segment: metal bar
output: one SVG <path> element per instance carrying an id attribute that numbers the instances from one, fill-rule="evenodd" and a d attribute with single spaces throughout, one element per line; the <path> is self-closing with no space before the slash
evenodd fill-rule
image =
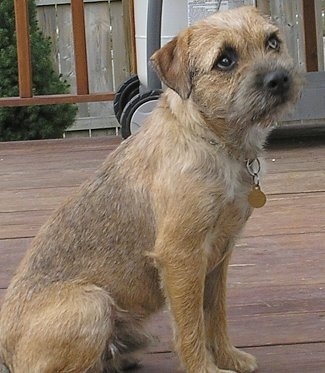
<path id="1" fill-rule="evenodd" d="M 149 64 L 149 60 L 153 53 L 160 48 L 161 44 L 161 30 L 162 8 L 163 0 L 158 0 L 154 1 L 148 1 L 147 27 L 147 80 L 149 89 L 161 89 L 161 82 L 156 73 Z"/>
<path id="2" fill-rule="evenodd" d="M 306 71 L 309 72 L 318 71 L 318 61 L 317 38 L 316 26 L 315 5 L 315 0 L 303 0 L 303 17 L 304 27 L 305 45 L 306 67 Z"/>
<path id="3" fill-rule="evenodd" d="M 84 5 L 83 0 L 71 0 L 72 22 L 73 30 L 74 48 L 75 62 L 76 76 L 77 94 L 84 95 L 89 93 L 88 69 L 87 56 L 86 39 L 85 28 Z"/>
<path id="4" fill-rule="evenodd" d="M 32 97 L 32 78 L 31 55 L 30 45 L 29 26 L 28 0 L 14 0 L 15 17 L 17 50 L 18 66 L 19 94 L 21 98 L 26 98 Z"/>
<path id="5" fill-rule="evenodd" d="M 115 92 L 105 92 L 103 93 L 98 93 L 83 95 L 71 95 L 67 94 L 57 95 L 50 95 L 34 96 L 29 98 L 11 97 L 0 98 L 0 107 L 28 106 L 31 105 L 45 105 L 62 104 L 85 103 L 92 102 L 113 101 L 115 96 Z"/>

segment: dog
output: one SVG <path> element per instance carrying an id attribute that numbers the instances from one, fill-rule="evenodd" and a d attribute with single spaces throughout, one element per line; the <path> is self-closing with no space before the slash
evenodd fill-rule
<path id="1" fill-rule="evenodd" d="M 151 62 L 166 87 L 152 114 L 138 133 L 125 140 L 105 161 L 94 178 L 88 181 L 53 214 L 34 239 L 6 293 L 0 316 L 0 359 L 3 373 L 85 373 L 118 372 L 137 365 L 138 353 L 152 340 L 144 325 L 149 316 L 167 304 L 170 310 L 176 350 L 186 373 L 253 372 L 257 366 L 255 358 L 233 346 L 228 336 L 226 316 L 226 281 L 227 269 L 235 241 L 255 207 L 264 203 L 257 203 L 257 194 L 263 194 L 259 183 L 260 159 L 266 139 L 275 122 L 294 107 L 302 87 L 302 78 L 288 54 L 281 31 L 253 7 L 244 7 L 212 15 L 187 29 L 152 55 Z"/>

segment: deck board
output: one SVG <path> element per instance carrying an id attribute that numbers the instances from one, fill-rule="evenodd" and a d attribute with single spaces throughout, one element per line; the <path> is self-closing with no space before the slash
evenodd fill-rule
<path id="1" fill-rule="evenodd" d="M 230 333 L 235 344 L 256 355 L 259 361 L 259 373 L 325 373 L 325 249 L 325 141 L 316 139 L 296 142 L 271 144 L 266 153 L 266 164 L 268 171 L 261 184 L 268 197 L 268 202 L 264 208 L 255 211 L 236 246 L 229 272 L 229 292 L 228 301 Z M 0 304 L 10 280 L 36 232 L 55 208 L 86 179 L 92 175 L 108 153 L 115 149 L 120 140 L 116 138 L 82 139 L 0 143 Z M 142 367 L 138 373 L 155 373 L 176 372 L 179 366 L 178 359 L 172 351 L 171 332 L 168 312 L 163 310 L 148 323 L 151 331 L 159 336 L 159 342 L 150 347 L 144 356 Z"/>

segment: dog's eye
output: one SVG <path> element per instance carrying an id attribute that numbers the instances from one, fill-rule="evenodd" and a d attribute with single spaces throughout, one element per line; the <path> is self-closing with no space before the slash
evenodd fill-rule
<path id="1" fill-rule="evenodd" d="M 267 43 L 267 48 L 270 49 L 278 51 L 280 48 L 280 42 L 278 38 L 275 35 L 271 35 L 268 39 L 266 45 Z"/>
<path id="2" fill-rule="evenodd" d="M 213 68 L 218 69 L 224 71 L 229 71 L 234 68 L 238 60 L 237 53 L 231 48 L 229 48 L 224 51 L 221 55 L 215 62 Z"/>

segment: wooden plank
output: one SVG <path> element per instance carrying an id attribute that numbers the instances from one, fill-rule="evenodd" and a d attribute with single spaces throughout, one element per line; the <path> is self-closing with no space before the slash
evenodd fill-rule
<path id="1" fill-rule="evenodd" d="M 297 36 L 298 58 L 298 62 L 303 71 L 306 71 L 306 65 L 305 44 L 305 35 L 304 28 L 303 7 L 303 0 L 296 0 L 294 1 L 296 9 L 297 31 Z"/>
<path id="2" fill-rule="evenodd" d="M 53 189 L 54 188 L 42 189 L 25 190 L 13 191 L 6 191 L 0 192 L 0 204 L 1 208 L 0 212 L 4 213 L 8 213 L 16 211 L 30 211 L 45 210 L 54 208 L 58 206 L 66 197 L 66 196 L 71 194 L 77 188 L 71 187 L 60 187 Z"/>
<path id="3" fill-rule="evenodd" d="M 125 36 L 126 40 L 126 50 L 128 54 L 128 59 L 129 63 L 128 64 L 130 68 L 130 74 L 136 74 L 137 72 L 136 44 L 135 41 L 135 31 L 134 8 L 134 0 L 122 0 L 123 9 L 124 31 Z"/>
<path id="4" fill-rule="evenodd" d="M 56 8 L 55 4 L 50 6 L 38 7 L 36 8 L 37 12 L 37 16 L 38 24 L 43 34 L 46 38 L 50 38 L 51 46 L 51 56 L 52 66 L 54 70 L 57 74 L 60 74 L 59 61 L 58 39 L 57 28 L 57 19 Z"/>
<path id="5" fill-rule="evenodd" d="M 121 44 L 127 46 L 126 35 L 124 31 L 123 18 L 124 16 L 123 11 L 122 2 L 114 2 L 116 3 L 111 3 L 109 11 L 110 11 L 111 28 L 111 32 L 113 63 L 112 67 L 114 72 L 114 92 L 130 75 L 130 68 L 129 63 L 127 63 L 129 56 L 129 52 L 127 48 L 121 48 Z"/>
<path id="6" fill-rule="evenodd" d="M 16 32 L 17 48 L 18 64 L 19 86 L 19 91 L 20 97 L 27 98 L 32 96 L 32 78 L 31 55 L 29 33 L 29 25 L 28 4 L 28 0 L 14 0 L 15 18 Z"/>
<path id="7" fill-rule="evenodd" d="M 97 3 L 85 4 L 85 23 L 87 46 L 87 52 L 89 76 L 89 88 L 90 92 L 112 91 L 115 89 L 113 69 L 112 50 L 111 30 L 110 9 L 111 5 L 107 2 Z M 103 102 L 99 102 L 88 105 L 87 110 L 81 117 L 92 117 L 99 116 L 108 117 L 114 115 L 114 112 L 112 103 Z"/>
<path id="8" fill-rule="evenodd" d="M 91 138 L 92 130 L 112 130 L 111 136 L 114 132 L 116 135 L 120 126 L 114 114 L 108 114 L 110 115 L 96 117 L 92 116 L 86 117 L 81 117 L 77 118 L 75 122 L 69 128 L 65 129 L 65 135 L 74 131 L 89 131 L 89 135 Z M 103 104 L 104 109 L 108 109 L 112 107 L 109 102 L 105 105 Z M 89 104 L 89 111 L 92 110 L 92 106 L 95 104 Z M 114 131 L 113 131 L 115 129 L 115 133 Z"/>
<path id="9" fill-rule="evenodd" d="M 23 257 L 31 242 L 30 237 L 25 239 L 9 240 L 0 240 L 0 250 L 1 254 L 0 269 L 0 288 L 3 289 L 7 288 L 10 280 L 14 274 L 17 268 L 19 263 Z"/>
<path id="10" fill-rule="evenodd" d="M 4 180 L 3 182 L 6 183 L 8 174 L 8 182 L 16 183 L 12 187 L 7 189 L 15 190 L 18 189 L 25 189 L 30 187 L 39 188 L 43 187 L 42 179 L 51 179 L 61 171 L 66 170 L 74 172 L 73 169 L 77 172 L 84 173 L 84 169 L 95 171 L 112 149 L 109 147 L 102 149 L 80 149 L 80 151 L 71 152 L 71 158 L 68 163 L 64 154 L 57 152 L 57 161 L 53 156 L 44 154 L 44 158 L 40 159 L 39 158 L 43 153 L 30 154 L 27 159 L 22 159 L 18 165 L 17 162 L 21 156 L 18 150 L 16 154 L 2 155 L 2 166 L 0 170 L 0 174 Z M 31 185 L 27 182 L 32 174 L 36 175 L 36 179 Z M 33 166 L 30 162 L 37 162 L 37 167 Z M 39 183 L 37 186 L 37 174 L 39 177 Z M 82 168 L 80 168 L 80 163 L 82 163 Z M 88 154 L 83 152 L 89 152 Z"/>
<path id="11" fill-rule="evenodd" d="M 255 237 L 242 237 L 236 246 L 229 271 L 229 286 L 233 288 L 237 287 L 241 289 L 247 287 L 267 286 L 296 285 L 321 284 L 325 284 L 325 279 L 323 275 L 324 259 L 325 259 L 324 246 L 325 235 L 322 233 L 311 233 L 291 234 L 286 236 L 279 233 L 271 236 L 262 236 L 256 233 Z"/>
<path id="12" fill-rule="evenodd" d="M 15 106 L 46 105 L 61 104 L 69 103 L 67 104 L 80 103 L 94 102 L 105 101 L 113 101 L 116 94 L 112 92 L 102 93 L 83 94 L 77 95 L 67 94 L 51 95 L 35 96 L 28 98 L 9 97 L 0 99 L 0 106 L 6 106 L 10 107 Z"/>
<path id="13" fill-rule="evenodd" d="M 287 346 L 286 345 L 265 347 L 264 346 L 244 349 L 245 351 L 250 353 L 257 357 L 259 365 L 259 373 L 304 373 L 308 372 L 317 373 L 324 373 L 325 359 L 324 357 L 325 343 L 316 343 L 314 344 L 307 344 Z M 180 363 L 175 353 L 171 352 L 163 352 L 152 354 L 148 353 L 143 355 L 142 364 L 141 368 L 136 372 L 143 373 L 158 373 L 175 372 L 184 373 L 185 371 L 179 368 Z"/>
<path id="14" fill-rule="evenodd" d="M 320 171 L 324 170 L 325 146 L 323 138 L 319 137 L 312 140 L 301 138 L 290 143 L 284 142 L 272 145 L 265 154 L 267 162 L 266 167 L 266 175 L 270 174 L 279 173 L 281 174 L 293 171 L 306 171 L 311 170 Z"/>
<path id="15" fill-rule="evenodd" d="M 269 286 L 269 284 L 244 286 L 240 285 L 236 286 L 228 284 L 228 303 L 229 313 L 233 318 L 238 317 L 242 314 L 246 316 L 252 315 L 265 315 L 285 313 L 304 313 L 321 312 L 324 308 L 324 295 L 325 283 L 319 284 L 297 284 L 289 285 L 282 283 L 283 284 Z"/>
<path id="16" fill-rule="evenodd" d="M 234 345 L 243 348 L 259 346 L 268 346 L 281 345 L 300 344 L 320 342 L 324 342 L 324 327 L 322 317 L 323 311 L 312 311 L 308 313 L 291 313 L 284 310 L 278 314 L 277 313 L 265 315 L 254 314 L 242 315 L 235 317 L 231 314 L 231 308 L 228 314 L 229 334 Z M 157 353 L 165 351 L 169 351 L 173 349 L 173 335 L 171 325 L 169 312 L 165 310 L 153 316 L 147 328 L 153 335 L 158 336 L 158 341 L 147 348 L 152 353 Z"/>
<path id="17" fill-rule="evenodd" d="M 41 188 L 47 185 L 48 187 L 52 186 L 47 182 L 45 183 L 41 180 L 53 180 L 53 178 L 65 170 L 72 172 L 71 176 L 72 178 L 75 169 L 77 176 L 79 171 L 82 175 L 86 170 L 95 171 L 105 158 L 105 150 L 93 150 L 93 158 L 87 158 L 87 154 L 80 154 L 83 152 L 76 152 L 76 158 L 72 155 L 71 160 L 67 163 L 65 163 L 64 154 L 58 154 L 58 160 L 62 162 L 62 166 L 54 159 L 49 156 L 45 159 L 39 161 L 36 168 L 31 165 L 27 160 L 22 161 L 20 165 L 15 165 L 15 160 L 20 157 L 18 155 L 7 157 L 2 161 L 4 165 L 1 169 L 0 174 L 4 179 L 4 186 L 8 179 L 8 187 L 12 183 L 8 190 L 15 190 L 33 188 Z M 37 162 L 38 159 L 36 155 L 28 157 L 30 162 Z M 29 184 L 28 182 L 33 175 L 35 175 L 36 179 Z M 78 167 L 82 161 L 83 167 L 80 171 Z M 106 154 L 109 154 L 109 149 L 107 149 Z M 9 169 L 14 166 L 14 171 Z M 37 184 L 37 178 L 39 179 L 39 184 Z M 19 177 L 21 177 L 21 182 L 19 182 Z M 63 179 L 61 183 L 66 182 Z M 98 152 L 98 160 L 96 160 L 97 156 Z"/>
<path id="18" fill-rule="evenodd" d="M 71 4 L 71 0 L 37 0 L 35 1 L 37 6 L 57 5 Z M 85 4 L 86 3 L 92 3 L 109 2 L 107 1 L 113 2 L 117 2 L 122 0 L 83 0 Z"/>
<path id="19" fill-rule="evenodd" d="M 324 351 L 325 349 L 325 343 L 317 343 L 313 344 L 306 344 L 296 345 L 296 344 L 288 346 L 284 345 L 268 347 L 261 347 L 246 349 L 246 351 L 256 356 L 259 362 L 259 371 L 262 373 L 304 373 L 308 372 L 313 373 L 323 373 L 325 365 Z"/>
<path id="20" fill-rule="evenodd" d="M 89 70 L 89 74 L 92 78 L 89 83 L 90 83 L 90 92 L 96 92 L 104 90 L 114 91 L 113 78 L 113 72 L 112 65 L 110 27 L 111 29 L 110 17 L 109 13 L 110 7 L 108 3 L 104 2 L 105 3 L 85 4 L 85 23 L 87 46 L 87 54 Z"/>
<path id="21" fill-rule="evenodd" d="M 324 355 L 325 343 L 316 343 L 314 344 L 308 344 L 285 346 L 287 345 L 266 347 L 245 348 L 244 350 L 252 354 L 257 357 L 259 366 L 258 372 L 261 373 L 318 373 L 324 373 L 325 360 Z M 162 373 L 173 372 L 184 373 L 185 371 L 180 368 L 180 363 L 175 353 L 171 352 L 164 352 L 152 354 L 144 354 L 142 360 L 142 367 L 136 372 L 143 373 Z"/>
<path id="22" fill-rule="evenodd" d="M 0 212 L 0 240 L 17 239 L 24 237 L 29 238 L 34 237 L 40 228 L 46 221 L 53 211 L 53 207 L 48 209 L 39 210 L 33 211 L 17 211 L 6 213 Z"/>
<path id="23" fill-rule="evenodd" d="M 62 4 L 56 6 L 57 17 L 56 18 L 56 25 L 58 37 L 59 70 L 65 80 L 66 79 L 70 86 L 70 93 L 75 94 L 77 93 L 76 82 L 75 57 L 75 52 L 73 46 L 72 18 L 71 9 L 71 4 Z"/>
<path id="24" fill-rule="evenodd" d="M 322 1 L 320 0 L 316 0 L 315 3 L 315 22 L 317 43 L 318 59 L 318 71 L 324 71 L 324 55 L 325 43 L 323 38 L 325 30 L 325 29 L 323 29 L 325 23 L 324 18 L 324 14 L 322 11 Z M 323 3 L 323 8 L 324 6 L 324 1 Z"/>
<path id="25" fill-rule="evenodd" d="M 263 191 L 270 197 L 280 195 L 287 195 L 287 198 L 291 198 L 291 194 L 297 194 L 306 192 L 311 193 L 324 191 L 325 179 L 325 174 L 319 172 L 320 170 L 310 171 L 299 171 L 276 173 L 268 173 L 262 180 Z"/>
<path id="26" fill-rule="evenodd" d="M 33 154 L 43 154 L 51 156 L 50 152 L 56 152 L 59 154 L 64 152 L 69 153 L 81 152 L 84 150 L 102 150 L 107 149 L 111 150 L 116 148 L 121 142 L 121 138 L 116 136 L 108 136 L 100 138 L 84 139 L 80 138 L 76 139 L 62 139 L 40 140 L 34 140 L 10 142 L 0 142 L 0 155 Z"/>
<path id="27" fill-rule="evenodd" d="M 281 27 L 284 31 L 286 37 L 287 47 L 290 52 L 290 54 L 294 59 L 297 63 L 299 60 L 297 42 L 298 37 L 297 32 L 297 28 L 298 26 L 296 20 L 296 15 L 295 2 L 289 1 L 282 1 L 281 18 Z"/>
<path id="28" fill-rule="evenodd" d="M 283 195 L 267 196 L 268 199 L 266 205 L 261 209 L 255 209 L 243 233 L 243 236 L 270 236 L 274 234 L 289 235 L 293 234 L 314 233 L 318 233 L 325 230 L 325 215 L 323 205 L 324 204 L 325 192 L 320 193 L 310 193 L 291 195 Z"/>
<path id="29" fill-rule="evenodd" d="M 305 45 L 306 67 L 307 72 L 318 71 L 318 61 L 317 38 L 316 27 L 315 4 L 315 0 L 303 0 L 303 13 L 304 29 Z"/>
<path id="30" fill-rule="evenodd" d="M 256 5 L 259 10 L 262 14 L 270 16 L 271 14 L 270 4 L 270 0 L 256 0 Z"/>
<path id="31" fill-rule="evenodd" d="M 77 93 L 79 95 L 86 95 L 89 93 L 88 70 L 87 54 L 86 39 L 85 27 L 84 10 L 84 5 L 83 0 L 75 0 L 71 2 L 72 21 L 73 31 L 75 66 L 76 71 Z"/>
<path id="32" fill-rule="evenodd" d="M 60 168 L 58 167 L 54 167 L 50 164 L 48 165 L 53 167 L 50 169 L 46 169 L 46 162 L 44 162 L 44 167 L 36 169 L 28 166 L 28 170 L 24 170 L 22 165 L 21 170 L 16 170 L 13 172 L 0 170 L 0 177 L 4 179 L 1 185 L 2 190 L 15 191 L 24 189 L 51 188 L 56 188 L 62 186 L 70 187 L 71 186 L 76 187 L 84 180 L 94 173 L 97 167 L 103 162 L 94 160 L 83 161 L 83 166 L 80 171 L 77 167 L 77 161 L 72 160 L 71 165 Z M 17 185 L 19 177 L 23 181 Z"/>
<path id="33" fill-rule="evenodd" d="M 300 38 L 299 32 L 300 28 L 296 18 L 296 11 L 297 1 L 299 2 L 301 0 L 292 1 L 274 0 L 269 2 L 271 13 L 272 18 L 276 23 L 279 28 L 283 31 L 289 53 L 294 60 L 296 64 L 299 64 L 299 51 L 298 47 L 297 42 Z"/>

